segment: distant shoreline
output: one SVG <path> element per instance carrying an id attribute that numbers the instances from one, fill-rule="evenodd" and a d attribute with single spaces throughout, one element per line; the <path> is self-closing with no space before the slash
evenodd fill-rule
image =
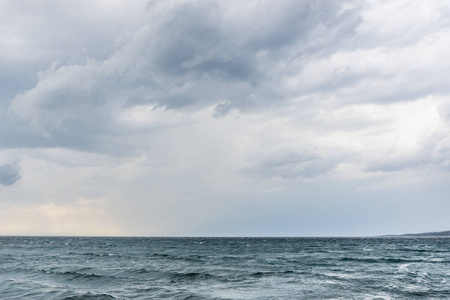
<path id="1" fill-rule="evenodd" d="M 450 237 L 450 231 L 441 231 L 439 232 L 433 232 L 417 233 L 413 233 L 397 235 L 384 235 L 379 237 Z"/>

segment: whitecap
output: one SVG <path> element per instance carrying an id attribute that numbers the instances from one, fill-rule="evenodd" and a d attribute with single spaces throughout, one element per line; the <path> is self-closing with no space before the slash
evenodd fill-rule
<path id="1" fill-rule="evenodd" d="M 409 271 L 409 266 L 412 264 L 408 263 L 405 263 L 407 264 L 403 264 L 398 267 L 398 271 L 402 272 Z"/>

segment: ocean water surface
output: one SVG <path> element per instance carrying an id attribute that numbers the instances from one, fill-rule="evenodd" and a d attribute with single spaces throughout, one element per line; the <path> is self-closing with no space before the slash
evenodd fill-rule
<path id="1" fill-rule="evenodd" d="M 450 299 L 450 238 L 144 238 L 70 237 L 0 237 L 0 299 L 446 299 Z"/>

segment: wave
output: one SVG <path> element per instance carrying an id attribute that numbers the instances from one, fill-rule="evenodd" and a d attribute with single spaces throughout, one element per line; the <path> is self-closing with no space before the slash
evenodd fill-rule
<path id="1" fill-rule="evenodd" d="M 347 262 L 351 262 L 372 263 L 408 263 L 423 262 L 423 260 L 408 259 L 398 258 L 360 258 L 348 257 L 344 257 L 339 259 L 339 261 Z"/>
<path id="2" fill-rule="evenodd" d="M 174 272 L 172 273 L 167 273 L 167 275 L 171 280 L 172 282 L 185 281 L 206 280 L 216 279 L 219 277 L 206 273 L 190 272 L 184 273 L 178 272 Z"/>
<path id="3" fill-rule="evenodd" d="M 191 255 L 185 256 L 173 255 L 165 253 L 153 253 L 149 255 L 150 257 L 161 258 L 172 260 L 179 260 L 195 262 L 204 262 L 204 259 L 208 257 L 200 255 Z"/>
<path id="4" fill-rule="evenodd" d="M 259 278 L 269 276 L 274 276 L 285 275 L 296 274 L 297 272 L 289 270 L 285 271 L 278 271 L 280 272 L 272 271 L 260 271 L 250 274 L 251 277 L 255 277 Z"/>
<path id="5" fill-rule="evenodd" d="M 103 293 L 97 294 L 89 292 L 79 295 L 67 296 L 62 299 L 67 300 L 89 300 L 93 299 L 98 300 L 104 300 L 115 299 L 117 298 L 113 296 L 108 294 Z"/>
<path id="6" fill-rule="evenodd" d="M 47 276 L 55 276 L 65 280 L 71 281 L 75 280 L 80 283 L 99 284 L 105 284 L 110 283 L 114 280 L 120 279 L 119 277 L 111 275 L 102 275 L 97 273 L 93 273 L 83 272 L 86 268 L 84 269 L 75 270 L 67 271 L 63 271 L 48 269 L 40 270 Z"/>

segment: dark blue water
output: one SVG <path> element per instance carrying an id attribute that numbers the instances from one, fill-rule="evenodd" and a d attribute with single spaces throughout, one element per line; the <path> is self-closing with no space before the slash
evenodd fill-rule
<path id="1" fill-rule="evenodd" d="M 450 238 L 236 238 L 92 238 L 70 237 L 0 237 L 0 299 L 7 299 L 443 299 L 450 298 Z"/>

